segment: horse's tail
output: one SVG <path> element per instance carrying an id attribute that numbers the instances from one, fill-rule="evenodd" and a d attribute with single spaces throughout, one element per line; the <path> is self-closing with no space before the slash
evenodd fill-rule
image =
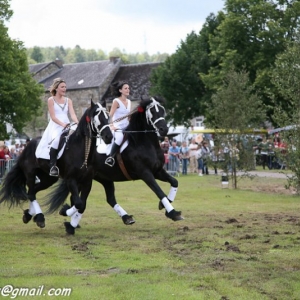
<path id="1" fill-rule="evenodd" d="M 61 180 L 49 194 L 47 195 L 45 204 L 48 206 L 49 206 L 46 212 L 47 214 L 51 214 L 55 212 L 62 206 L 69 194 L 69 189 L 66 180 Z"/>
<path id="2" fill-rule="evenodd" d="M 16 206 L 20 205 L 22 200 L 23 201 L 28 200 L 28 197 L 26 187 L 26 178 L 25 174 L 22 169 L 17 159 L 17 161 L 10 171 L 5 175 L 3 180 L 2 183 L 0 191 L 0 203 L 5 203 L 9 205 L 9 207 Z"/>

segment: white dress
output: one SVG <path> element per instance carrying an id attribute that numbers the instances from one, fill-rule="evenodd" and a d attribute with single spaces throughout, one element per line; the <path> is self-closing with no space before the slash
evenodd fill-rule
<path id="1" fill-rule="evenodd" d="M 113 123 L 115 128 L 120 130 L 118 130 L 114 131 L 114 133 L 115 143 L 119 145 L 122 143 L 123 138 L 123 134 L 122 130 L 124 130 L 129 124 L 129 120 L 128 118 L 124 118 L 118 122 L 115 122 Z M 131 109 L 131 102 L 128 98 L 127 101 L 127 108 L 121 100 L 117 98 L 116 98 L 112 101 L 117 101 L 119 105 L 119 106 L 116 110 L 113 116 L 113 121 L 114 121 L 125 116 L 129 114 Z"/>
<path id="2" fill-rule="evenodd" d="M 113 117 L 113 121 L 114 121 L 130 113 L 131 107 L 131 102 L 128 98 L 127 101 L 127 108 L 121 100 L 117 98 L 116 98 L 112 101 L 117 101 L 119 105 L 119 106 L 116 110 Z M 129 122 L 128 118 L 125 118 L 118 122 L 114 122 L 114 127 L 118 128 L 119 129 L 124 129 L 128 126 Z"/>
<path id="3" fill-rule="evenodd" d="M 50 120 L 38 146 L 35 153 L 37 158 L 50 159 L 50 153 L 49 155 L 50 148 L 53 148 L 57 149 L 58 147 L 59 141 L 62 131 L 65 128 L 60 125 L 56 123 L 51 119 Z M 57 118 L 61 121 L 66 124 L 70 123 L 68 115 L 68 98 L 65 98 L 65 103 L 63 104 L 59 104 L 55 101 L 53 97 L 52 98 L 54 102 L 54 110 L 56 118 Z"/>

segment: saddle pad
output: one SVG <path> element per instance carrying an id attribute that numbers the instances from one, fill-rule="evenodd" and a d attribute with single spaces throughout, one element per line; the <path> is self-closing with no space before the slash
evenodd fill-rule
<path id="1" fill-rule="evenodd" d="M 96 146 L 97 144 L 97 152 L 100 154 L 106 154 L 108 156 L 110 154 L 111 148 L 113 143 L 109 144 L 105 144 L 102 139 L 98 138 L 97 141 Z M 125 148 L 128 146 L 128 141 L 126 140 L 121 147 L 120 152 L 121 154 Z"/>

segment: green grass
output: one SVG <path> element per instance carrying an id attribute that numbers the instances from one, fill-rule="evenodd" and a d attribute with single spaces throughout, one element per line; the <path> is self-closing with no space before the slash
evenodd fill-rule
<path id="1" fill-rule="evenodd" d="M 158 200 L 149 188 L 141 181 L 116 184 L 116 195 L 119 203 L 129 214 L 133 214 L 136 222 L 133 226 L 125 226 L 120 218 L 111 207 L 106 204 L 103 188 L 95 182 L 89 198 L 86 211 L 81 221 L 82 228 L 77 229 L 75 236 L 67 236 L 62 222 L 69 219 L 55 214 L 46 216 L 46 228 L 40 229 L 32 221 L 27 224 L 22 224 L 22 210 L 18 208 L 9 209 L 5 206 L 1 206 L 0 215 L 1 232 L 0 237 L 1 248 L 0 265 L 0 288 L 10 284 L 16 287 L 38 288 L 43 285 L 45 294 L 52 288 L 72 288 L 71 297 L 56 296 L 55 299 L 120 299 L 124 300 L 191 299 L 241 300 L 266 299 L 300 299 L 300 225 L 299 198 L 287 193 L 283 188 L 285 180 L 269 178 L 256 178 L 252 181 L 247 179 L 240 181 L 238 190 L 221 188 L 220 176 L 203 176 L 190 175 L 179 177 L 179 188 L 174 206 L 177 210 L 181 210 L 185 220 L 176 223 L 166 218 L 163 211 L 158 210 Z M 170 185 L 160 182 L 162 188 L 168 193 Z M 31 296 L 30 299 L 46 299 L 51 297 L 47 296 Z M 40 200 L 46 193 L 39 193 Z M 23 208 L 28 208 L 26 202 Z"/>

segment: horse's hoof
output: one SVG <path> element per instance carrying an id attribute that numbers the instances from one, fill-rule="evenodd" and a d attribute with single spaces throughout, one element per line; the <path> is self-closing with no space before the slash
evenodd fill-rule
<path id="1" fill-rule="evenodd" d="M 59 210 L 59 215 L 66 216 L 67 216 L 67 215 L 66 211 L 71 208 L 68 204 L 64 204 L 60 211 Z"/>
<path id="2" fill-rule="evenodd" d="M 67 234 L 72 235 L 76 234 L 75 233 L 75 229 L 71 224 L 70 222 L 64 222 L 65 229 Z"/>
<path id="3" fill-rule="evenodd" d="M 29 209 L 25 209 L 27 210 L 24 210 L 22 220 L 24 221 L 22 222 L 26 224 L 32 219 L 32 215 L 29 214 Z"/>
<path id="4" fill-rule="evenodd" d="M 43 214 L 42 213 L 38 213 L 40 214 L 35 215 L 33 220 L 37 225 L 38 227 L 43 228 L 45 227 L 45 219 Z"/>
<path id="5" fill-rule="evenodd" d="M 174 209 L 168 213 L 167 210 L 165 213 L 166 217 L 167 217 L 173 220 L 174 221 L 179 221 L 184 219 L 185 218 L 181 216 L 181 211 L 177 211 Z"/>
<path id="6" fill-rule="evenodd" d="M 122 217 L 123 223 L 126 225 L 131 225 L 135 223 L 135 220 L 134 220 L 132 215 L 125 215 L 123 216 Z"/>

